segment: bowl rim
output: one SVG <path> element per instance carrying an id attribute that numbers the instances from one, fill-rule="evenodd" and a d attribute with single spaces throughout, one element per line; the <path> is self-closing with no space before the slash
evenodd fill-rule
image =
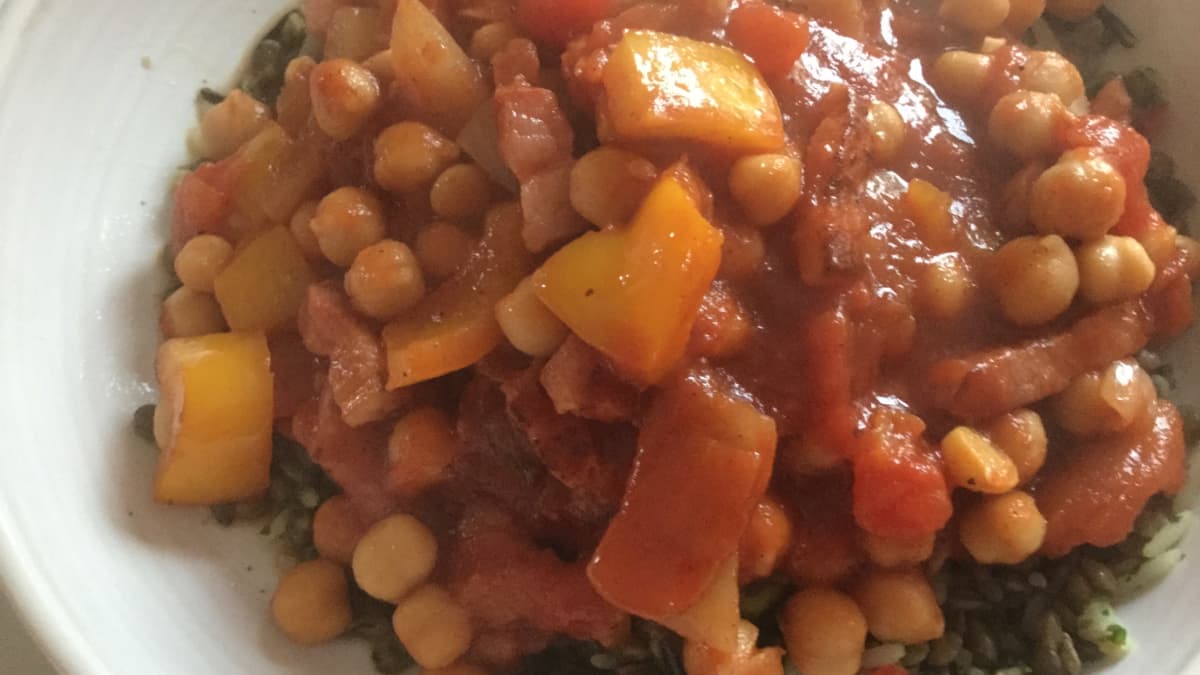
<path id="1" fill-rule="evenodd" d="M 28 542 L 15 522 L 14 512 L 8 508 L 0 508 L 0 594 L 12 601 L 19 623 L 26 628 L 29 636 L 54 669 L 65 675 L 113 675 L 91 646 L 80 627 L 66 612 L 64 604 L 54 591 L 47 574 L 34 564 Z M 38 7 L 40 0 L 0 0 L 0 89 L 20 43 L 19 38 Z"/>
<path id="2" fill-rule="evenodd" d="M 0 592 L 11 600 L 19 621 L 27 630 L 29 636 L 54 669 L 64 675 L 113 675 L 111 671 L 96 654 L 80 628 L 65 611 L 63 605 L 50 585 L 48 577 L 33 564 L 25 540 L 17 534 L 18 529 L 13 522 L 9 509 L 0 507 Z"/>

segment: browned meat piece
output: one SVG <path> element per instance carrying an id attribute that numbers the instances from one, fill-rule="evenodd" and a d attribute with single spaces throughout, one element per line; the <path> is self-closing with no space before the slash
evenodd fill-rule
<path id="1" fill-rule="evenodd" d="M 342 291 L 330 283 L 312 285 L 300 309 L 298 324 L 305 346 L 311 351 L 331 359 L 328 378 L 332 394 L 347 424 L 355 428 L 384 418 L 409 399 L 409 394 L 402 390 L 388 391 L 385 387 L 387 377 L 385 351 L 378 335 L 367 322 L 356 314 Z"/>
<path id="2" fill-rule="evenodd" d="M 553 404 L 555 411 L 562 415 L 572 415 L 598 421 L 611 422 L 632 420 L 638 412 L 640 401 L 640 391 L 617 375 L 605 357 L 572 334 L 541 369 L 540 382 Z"/>
<path id="3" fill-rule="evenodd" d="M 930 373 L 930 384 L 935 405 L 966 421 L 981 421 L 1036 402 L 1063 391 L 1076 376 L 1106 366 L 1113 361 L 1133 354 L 1145 347 L 1154 332 L 1154 321 L 1141 300 L 1135 300 L 1101 309 L 1079 320 L 1065 332 L 1012 347 L 1003 347 L 961 358 L 947 359 L 935 364 Z"/>

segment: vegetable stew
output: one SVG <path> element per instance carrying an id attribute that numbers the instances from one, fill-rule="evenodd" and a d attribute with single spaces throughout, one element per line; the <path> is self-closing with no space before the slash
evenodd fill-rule
<path id="1" fill-rule="evenodd" d="M 1165 396 L 1151 351 L 1190 327 L 1200 245 L 1180 231 L 1190 197 L 1146 141 L 1162 105 L 1134 75 L 1096 80 L 1095 69 L 1021 39 L 1034 24 L 1065 36 L 1097 21 L 1121 43 L 1134 36 L 1094 0 L 659 0 L 307 0 L 260 43 L 241 87 L 223 96 L 207 90 L 195 142 L 203 160 L 177 184 L 169 250 L 180 285 L 162 304 L 158 407 L 138 415 L 162 451 L 153 495 L 164 503 L 214 506 L 225 523 L 244 515 L 283 514 L 295 564 L 284 572 L 270 607 L 277 626 L 297 644 L 318 644 L 351 632 L 371 638 L 380 670 L 395 673 L 412 661 L 430 674 L 599 672 L 734 675 L 897 673 L 1077 673 L 1084 663 L 1121 654 L 1126 640 L 1108 602 L 1168 564 L 1188 517 L 1167 501 L 1186 484 L 1185 417 Z"/>

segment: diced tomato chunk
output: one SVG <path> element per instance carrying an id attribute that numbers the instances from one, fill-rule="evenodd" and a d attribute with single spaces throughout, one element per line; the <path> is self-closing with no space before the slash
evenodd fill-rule
<path id="1" fill-rule="evenodd" d="M 1052 557 L 1065 555 L 1078 546 L 1086 544 L 1103 547 L 1120 543 L 1131 531 L 1136 519 L 1152 496 L 1161 492 L 1173 493 L 1181 489 L 1185 475 L 1185 451 L 1181 417 L 1173 404 L 1160 399 L 1148 414 L 1121 434 L 1064 446 L 1044 471 L 1035 491 L 1038 506 L 1047 520 L 1047 531 L 1042 553 Z"/>
<path id="2" fill-rule="evenodd" d="M 808 46 L 810 35 L 808 22 L 805 17 L 758 1 L 754 1 L 740 6 L 731 13 L 725 35 L 735 47 L 751 57 L 762 73 L 768 77 L 775 77 L 787 75 Z"/>
<path id="3" fill-rule="evenodd" d="M 536 40 L 549 46 L 562 48 L 573 37 L 589 29 L 594 23 L 611 15 L 617 7 L 617 0 L 518 0 L 517 5 L 517 16 L 520 26 Z"/>
<path id="4" fill-rule="evenodd" d="M 228 219 L 234 208 L 232 197 L 235 184 L 240 172 L 240 164 L 234 157 L 217 163 L 204 163 L 183 177 L 176 189 L 174 200 L 171 247 L 176 254 L 187 241 L 196 236 L 204 233 L 224 235 Z"/>
<path id="5" fill-rule="evenodd" d="M 877 536 L 900 539 L 913 539 L 937 532 L 948 522 L 952 512 L 948 489 L 939 458 L 923 439 L 924 425 L 918 418 L 903 412 L 889 410 L 876 413 L 864 438 L 864 446 L 854 461 L 854 515 L 860 527 Z"/>

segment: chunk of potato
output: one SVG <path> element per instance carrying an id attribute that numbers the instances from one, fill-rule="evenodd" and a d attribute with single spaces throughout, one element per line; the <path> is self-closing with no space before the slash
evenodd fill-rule
<path id="1" fill-rule="evenodd" d="M 156 368 L 161 395 L 155 418 L 155 438 L 162 451 L 154 484 L 154 498 L 161 502 L 185 504 L 220 504 L 250 498 L 265 492 L 269 487 L 273 424 L 273 379 L 267 342 L 262 333 L 224 333 L 168 340 L 159 347 Z"/>
<path id="2" fill-rule="evenodd" d="M 680 139 L 700 142 L 712 147 L 744 154 L 774 151 L 782 147 L 785 139 L 781 112 L 774 95 L 757 69 L 744 55 L 730 48 L 674 35 L 648 31 L 629 32 L 614 49 L 603 75 L 606 97 L 605 115 L 609 130 L 621 139 Z"/>
<path id="3" fill-rule="evenodd" d="M 322 175 L 321 157 L 318 149 L 312 142 L 291 138 L 278 123 L 270 123 L 257 135 L 243 146 L 235 156 L 244 171 L 238 179 L 233 197 L 236 209 L 246 223 L 249 234 L 259 233 L 275 224 L 286 223 L 304 200 L 314 197 Z"/>
<path id="4" fill-rule="evenodd" d="M 488 93 L 480 70 L 431 11 L 419 0 L 400 0 L 397 5 L 391 36 L 391 56 L 398 89 L 405 101 L 422 120 L 431 123 L 452 135 L 459 132 L 476 109 L 487 97 Z"/>
<path id="5" fill-rule="evenodd" d="M 703 215 L 688 185 L 695 180 L 682 166 L 666 172 L 647 197 L 627 228 L 589 232 L 556 252 L 533 277 L 541 301 L 579 337 L 609 357 L 624 375 L 644 385 L 654 384 L 664 377 L 683 355 L 699 306 L 720 265 L 723 236 Z"/>
<path id="6" fill-rule="evenodd" d="M 214 292 L 227 322 L 234 331 L 255 331 L 270 332 L 293 322 L 309 285 L 314 281 L 314 276 L 300 246 L 287 228 L 280 226 L 268 231 L 242 248 L 214 281 Z"/>

